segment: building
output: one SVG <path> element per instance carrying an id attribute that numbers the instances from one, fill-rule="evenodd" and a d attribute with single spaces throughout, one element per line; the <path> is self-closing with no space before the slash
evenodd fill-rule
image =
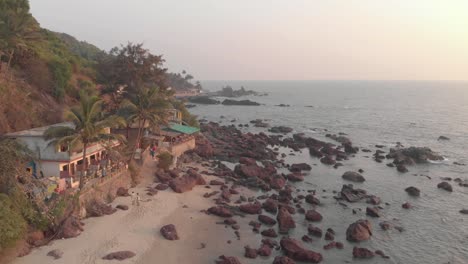
<path id="1" fill-rule="evenodd" d="M 69 121 L 48 126 L 40 127 L 22 131 L 7 134 L 6 136 L 10 138 L 14 138 L 31 150 L 35 156 L 36 160 L 28 164 L 27 170 L 36 178 L 49 178 L 64 179 L 69 187 L 75 187 L 83 165 L 83 150 L 71 150 L 66 146 L 57 146 L 44 138 L 44 133 L 49 127 L 58 126 L 67 126 L 72 127 L 75 125 Z M 95 143 L 87 147 L 86 152 L 86 158 L 89 170 L 95 172 L 110 165 L 110 161 L 108 158 L 108 154 L 105 146 L 99 143 Z M 107 147 L 113 147 L 119 145 L 119 141 L 111 141 Z M 107 129 L 107 133 L 110 133 L 110 129 Z"/>

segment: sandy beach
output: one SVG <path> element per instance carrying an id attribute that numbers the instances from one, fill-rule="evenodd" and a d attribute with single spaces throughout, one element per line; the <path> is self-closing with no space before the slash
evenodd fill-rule
<path id="1" fill-rule="evenodd" d="M 212 206 L 213 202 L 209 199 L 202 197 L 205 192 L 213 190 L 198 185 L 192 191 L 181 194 L 175 193 L 170 189 L 158 192 L 156 196 L 147 196 L 144 191 L 147 186 L 154 185 L 155 161 L 149 160 L 144 164 L 141 172 L 143 177 L 142 182 L 135 188 L 128 190 L 140 193 L 143 201 L 140 206 L 131 206 L 131 197 L 118 197 L 113 201 L 112 205 L 124 204 L 129 206 L 129 210 L 125 211 L 119 210 L 112 215 L 96 218 L 84 219 L 85 229 L 81 235 L 75 238 L 52 241 L 49 245 L 34 249 L 29 255 L 19 258 L 11 263 L 16 264 L 51 263 L 84 264 L 117 262 L 102 259 L 102 257 L 112 252 L 126 250 L 136 253 L 135 257 L 119 262 L 120 263 L 207 263 L 212 262 L 220 255 L 226 253 L 227 240 L 232 240 L 232 245 L 229 245 L 229 253 L 241 253 L 243 249 L 243 244 L 239 243 L 232 229 L 215 223 L 223 220 L 200 212 Z M 181 240 L 171 241 L 165 240 L 159 232 L 160 228 L 167 224 L 175 224 Z M 56 249 L 61 250 L 63 254 L 62 258 L 55 260 L 46 254 L 50 251 Z M 204 175 L 207 181 L 215 177 Z M 198 164 L 187 164 L 192 167 Z"/>

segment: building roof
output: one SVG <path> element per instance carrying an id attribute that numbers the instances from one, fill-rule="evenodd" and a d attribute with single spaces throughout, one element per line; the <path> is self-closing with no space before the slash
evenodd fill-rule
<path id="1" fill-rule="evenodd" d="M 74 124 L 71 122 L 63 122 L 61 123 L 57 123 L 52 125 L 34 128 L 28 130 L 24 130 L 6 134 L 5 136 L 10 137 L 42 137 L 47 129 L 51 127 L 61 126 L 65 126 L 73 128 Z"/>
<path id="2" fill-rule="evenodd" d="M 199 128 L 188 126 L 183 125 L 174 123 L 170 123 L 168 127 L 163 130 L 169 130 L 174 131 L 179 133 L 188 134 L 192 134 L 198 132 L 199 132 Z"/>

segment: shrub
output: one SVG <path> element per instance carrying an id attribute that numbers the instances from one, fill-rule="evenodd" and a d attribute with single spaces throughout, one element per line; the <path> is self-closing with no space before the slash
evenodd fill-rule
<path id="1" fill-rule="evenodd" d="M 11 202 L 10 198 L 4 194 L 0 194 L 0 249 L 2 249 L 12 245 L 13 243 L 23 235 L 26 229 L 26 222 L 18 211 L 16 211 Z"/>
<path id="2" fill-rule="evenodd" d="M 172 165 L 173 161 L 173 156 L 168 152 L 164 152 L 158 155 L 159 160 L 158 167 L 165 170 L 168 170 L 171 165 Z"/>

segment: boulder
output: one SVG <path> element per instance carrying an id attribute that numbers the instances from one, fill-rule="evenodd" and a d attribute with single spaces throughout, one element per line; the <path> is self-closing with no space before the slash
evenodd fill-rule
<path id="1" fill-rule="evenodd" d="M 283 188 L 286 184 L 286 180 L 281 176 L 277 175 L 279 176 L 274 176 L 270 178 L 270 182 L 269 183 L 271 188 L 274 189 L 278 190 Z"/>
<path id="2" fill-rule="evenodd" d="M 260 214 L 262 210 L 262 205 L 258 202 L 254 203 L 243 204 L 239 206 L 240 211 L 241 211 L 248 214 Z"/>
<path id="3" fill-rule="evenodd" d="M 285 134 L 290 133 L 294 130 L 292 128 L 284 126 L 275 126 L 271 128 L 268 130 L 272 133 L 278 133 Z"/>
<path id="4" fill-rule="evenodd" d="M 257 258 L 257 250 L 249 247 L 250 246 L 246 246 L 244 247 L 245 251 L 244 256 L 247 258 L 249 258 L 253 259 Z"/>
<path id="5" fill-rule="evenodd" d="M 308 203 L 314 205 L 318 205 L 320 204 L 320 200 L 313 195 L 312 194 L 308 194 L 307 196 L 306 194 L 305 201 Z"/>
<path id="6" fill-rule="evenodd" d="M 99 217 L 112 214 L 116 212 L 116 209 L 111 206 L 113 205 L 108 205 L 96 200 L 92 200 L 94 201 L 90 201 L 86 207 L 87 218 L 88 217 Z"/>
<path id="7" fill-rule="evenodd" d="M 321 262 L 323 258 L 321 254 L 304 248 L 303 247 L 300 241 L 290 238 L 284 237 L 286 238 L 281 239 L 280 244 L 282 249 L 288 257 L 289 257 L 294 260 L 309 263 L 317 263 Z"/>
<path id="8" fill-rule="evenodd" d="M 292 173 L 287 175 L 287 179 L 292 182 L 299 182 L 304 180 L 304 176 L 300 173 L 299 173 L 295 172 L 297 173 Z"/>
<path id="9" fill-rule="evenodd" d="M 248 106 L 259 106 L 260 104 L 256 102 L 248 100 L 238 100 L 226 99 L 221 103 L 224 105 L 231 105 Z"/>
<path id="10" fill-rule="evenodd" d="M 401 173 L 405 173 L 409 171 L 408 170 L 405 165 L 401 164 L 398 164 L 397 167 L 397 171 Z"/>
<path id="11" fill-rule="evenodd" d="M 346 171 L 342 176 L 343 179 L 354 182 L 364 182 L 365 180 L 365 178 L 360 174 L 356 172 L 350 171 Z"/>
<path id="12" fill-rule="evenodd" d="M 271 255 L 272 251 L 272 247 L 271 247 L 267 244 L 262 244 L 260 248 L 257 251 L 258 255 L 266 257 Z"/>
<path id="13" fill-rule="evenodd" d="M 124 205 L 120 204 L 116 206 L 116 208 L 121 210 L 125 211 L 129 209 L 130 208 L 126 205 Z"/>
<path id="14" fill-rule="evenodd" d="M 224 182 L 220 180 L 212 180 L 208 183 L 211 185 L 216 186 L 220 186 L 224 185 Z"/>
<path id="15" fill-rule="evenodd" d="M 412 207 L 412 205 L 408 202 L 406 202 L 402 204 L 402 208 L 407 209 L 413 208 Z"/>
<path id="16" fill-rule="evenodd" d="M 170 187 L 166 184 L 161 184 L 163 183 L 156 185 L 155 189 L 157 190 L 161 190 L 160 191 L 168 189 Z"/>
<path id="17" fill-rule="evenodd" d="M 190 97 L 188 98 L 189 102 L 199 104 L 219 104 L 220 102 L 216 100 L 209 98 L 211 97 L 205 96 L 197 96 L 195 97 Z"/>
<path id="18" fill-rule="evenodd" d="M 315 210 L 308 210 L 305 215 L 306 220 L 313 222 L 318 222 L 322 220 L 323 218 L 321 214 Z"/>
<path id="19" fill-rule="evenodd" d="M 308 164 L 306 163 L 298 163 L 296 164 L 292 164 L 289 168 L 290 171 L 292 172 L 309 171 L 313 168 Z"/>
<path id="20" fill-rule="evenodd" d="M 412 165 L 415 163 L 426 163 L 429 161 L 437 161 L 444 160 L 444 157 L 434 152 L 430 148 L 424 147 L 410 147 L 408 148 L 390 149 L 390 153 L 386 157 L 390 159 L 394 159 L 394 163 L 397 164 Z"/>
<path id="21" fill-rule="evenodd" d="M 367 207 L 366 210 L 366 215 L 373 217 L 380 217 L 380 213 L 378 208 L 376 207 Z"/>
<path id="22" fill-rule="evenodd" d="M 123 197 L 130 196 L 128 192 L 128 189 L 127 189 L 123 187 L 119 187 L 117 190 L 116 195 L 119 196 Z"/>
<path id="23" fill-rule="evenodd" d="M 225 256 L 223 255 L 219 257 L 219 260 L 216 260 L 216 264 L 241 264 L 241 262 L 235 257 L 229 256 Z"/>
<path id="24" fill-rule="evenodd" d="M 215 206 L 210 208 L 206 211 L 209 213 L 220 217 L 224 217 L 228 218 L 233 216 L 233 214 L 230 209 L 227 208 L 222 206 Z"/>
<path id="25" fill-rule="evenodd" d="M 353 257 L 356 258 L 370 258 L 374 257 L 375 253 L 365 248 L 354 247 L 353 250 Z"/>
<path id="26" fill-rule="evenodd" d="M 437 188 L 445 190 L 449 192 L 453 192 L 453 188 L 452 188 L 451 184 L 445 181 L 442 182 L 437 185 Z"/>
<path id="27" fill-rule="evenodd" d="M 191 190 L 197 185 L 205 185 L 206 183 L 203 177 L 195 171 L 193 170 L 189 170 L 186 175 L 173 179 L 169 182 L 169 186 L 174 190 L 172 191 L 179 193 L 183 193 Z"/>
<path id="28" fill-rule="evenodd" d="M 343 185 L 340 194 L 341 195 L 340 198 L 343 199 L 347 200 L 349 202 L 357 202 L 367 197 L 367 193 L 365 190 L 359 189 L 354 189 L 353 185 L 351 184 L 347 184 L 349 185 Z"/>
<path id="29" fill-rule="evenodd" d="M 255 159 L 247 157 L 240 157 L 239 159 L 239 163 L 247 165 L 257 165 L 257 163 Z"/>
<path id="30" fill-rule="evenodd" d="M 262 208 L 266 210 L 268 212 L 274 214 L 276 214 L 278 210 L 278 203 L 277 201 L 270 198 L 269 198 L 262 204 Z"/>
<path id="31" fill-rule="evenodd" d="M 318 227 L 311 225 L 309 225 L 308 228 L 308 233 L 313 236 L 321 238 L 323 234 L 322 230 Z"/>
<path id="32" fill-rule="evenodd" d="M 411 186 L 409 188 L 408 186 L 405 190 L 410 196 L 414 196 L 416 197 L 420 196 L 420 190 L 418 188 Z"/>
<path id="33" fill-rule="evenodd" d="M 461 214 L 468 214 L 468 209 L 463 209 L 459 211 Z"/>
<path id="34" fill-rule="evenodd" d="M 296 226 L 295 222 L 288 210 L 284 207 L 281 207 L 279 210 L 277 217 L 277 219 L 279 227 L 279 233 L 283 234 L 287 234 L 291 228 L 295 228 Z"/>
<path id="35" fill-rule="evenodd" d="M 266 237 L 276 238 L 278 236 L 275 230 L 270 228 L 270 229 L 263 230 L 261 233 L 261 235 L 265 236 Z"/>
<path id="36" fill-rule="evenodd" d="M 295 262 L 290 258 L 286 256 L 279 256 L 275 257 L 275 258 L 273 262 L 273 264 L 295 264 Z"/>
<path id="37" fill-rule="evenodd" d="M 370 195 L 367 200 L 367 203 L 375 205 L 379 205 L 381 203 L 381 199 L 378 197 L 374 195 Z"/>
<path id="38" fill-rule="evenodd" d="M 441 135 L 441 137 L 440 135 L 438 139 L 439 141 L 442 140 L 449 140 L 451 139 L 445 136 Z"/>
<path id="39" fill-rule="evenodd" d="M 60 259 L 63 255 L 63 251 L 62 251 L 58 249 L 56 249 L 49 251 L 47 254 L 47 256 L 53 257 L 56 261 L 56 259 Z"/>
<path id="40" fill-rule="evenodd" d="M 333 165 L 337 162 L 329 155 L 327 155 L 320 159 L 320 161 L 324 164 L 329 165 Z"/>
<path id="41" fill-rule="evenodd" d="M 120 251 L 116 252 L 110 253 L 103 257 L 103 259 L 108 260 L 117 260 L 121 261 L 126 259 L 134 257 L 136 255 L 134 252 L 128 251 Z"/>
<path id="42" fill-rule="evenodd" d="M 66 219 L 63 222 L 61 226 L 57 235 L 57 239 L 66 238 L 70 238 L 75 237 L 79 235 L 83 232 L 83 228 L 84 224 L 76 217 L 75 216 L 71 216 Z"/>
<path id="43" fill-rule="evenodd" d="M 371 223 L 367 220 L 358 220 L 350 225 L 347 229 L 346 234 L 346 239 L 349 241 L 354 242 L 358 242 L 368 240 L 372 235 L 372 228 Z"/>
<path id="44" fill-rule="evenodd" d="M 165 238 L 168 240 L 177 240 L 179 239 L 175 226 L 172 224 L 171 224 L 163 226 L 160 230 L 160 232 L 163 236 Z"/>
<path id="45" fill-rule="evenodd" d="M 266 225 L 274 225 L 278 222 L 277 221 L 270 217 L 265 215 L 259 215 L 258 218 L 259 222 L 260 222 Z"/>

